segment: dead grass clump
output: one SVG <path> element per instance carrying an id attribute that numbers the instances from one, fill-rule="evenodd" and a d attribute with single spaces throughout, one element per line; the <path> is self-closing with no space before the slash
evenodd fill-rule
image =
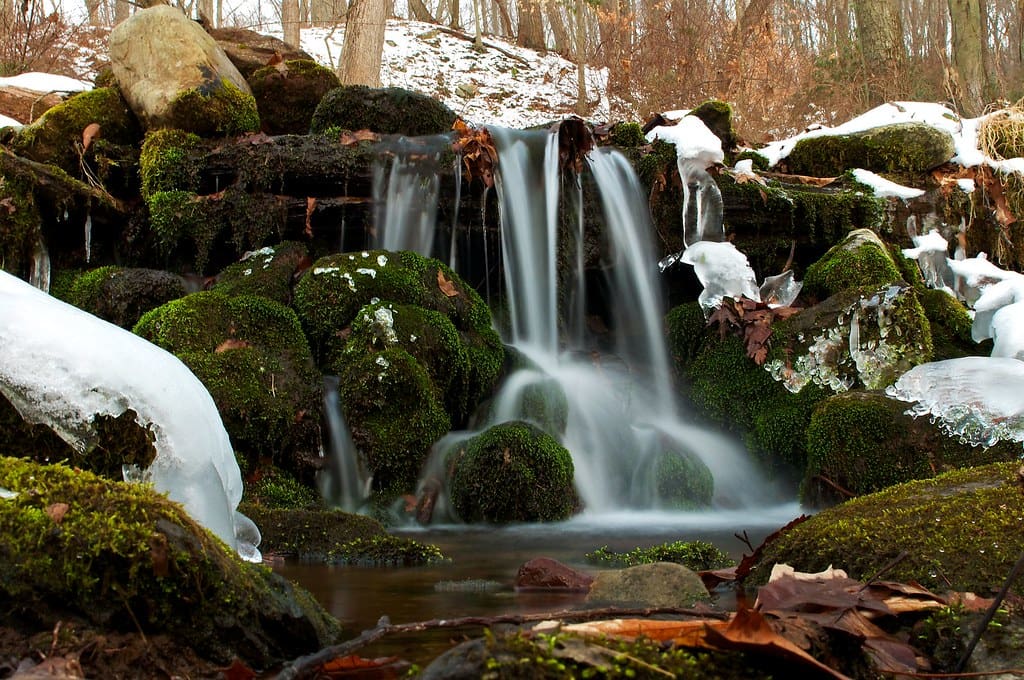
<path id="1" fill-rule="evenodd" d="M 1024 98 L 1014 104 L 994 112 L 983 118 L 978 128 L 978 139 L 979 147 L 986 156 L 996 160 L 1003 160 L 1020 157 L 1024 157 Z"/>

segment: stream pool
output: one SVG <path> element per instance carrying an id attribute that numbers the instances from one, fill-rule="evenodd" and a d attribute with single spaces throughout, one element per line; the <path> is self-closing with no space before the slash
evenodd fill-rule
<path id="1" fill-rule="evenodd" d="M 454 525 L 415 529 L 393 530 L 394 534 L 437 545 L 451 561 L 438 565 L 408 568 L 373 568 L 289 562 L 274 566 L 274 571 L 308 589 L 330 613 L 340 620 L 350 638 L 373 626 L 383 614 L 394 624 L 444 618 L 553 611 L 581 607 L 586 595 L 527 592 L 517 593 L 511 588 L 519 566 L 533 557 L 551 557 L 578 569 L 593 572 L 599 568 L 586 562 L 585 554 L 603 546 L 620 551 L 678 540 L 708 540 L 738 559 L 748 548 L 735 534 L 745 533 L 755 547 L 766 536 L 802 513 L 796 502 L 772 506 L 696 513 L 628 512 L 584 515 L 562 523 L 497 527 Z M 426 663 L 456 640 L 479 634 L 478 629 L 446 630 L 399 639 L 389 637 L 360 653 L 364 656 L 398 655 L 417 663 Z M 446 582 L 457 582 L 469 579 L 491 580 L 500 584 L 489 590 L 455 591 L 437 585 Z"/>

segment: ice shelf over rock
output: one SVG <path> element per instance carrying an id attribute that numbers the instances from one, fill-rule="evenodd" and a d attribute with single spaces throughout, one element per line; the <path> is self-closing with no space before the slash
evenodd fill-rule
<path id="1" fill-rule="evenodd" d="M 173 355 L 131 333 L 43 293 L 23 281 L 0 270 L 0 391 L 29 422 L 46 424 L 75 449 L 87 452 L 91 424 L 97 415 L 118 416 L 131 408 L 141 425 L 150 427 L 155 436 L 156 457 L 147 469 L 131 475 L 133 481 L 145 481 L 184 506 L 188 514 L 236 550 L 246 560 L 259 561 L 259 531 L 250 520 L 236 511 L 242 492 L 242 480 L 230 441 L 210 393 L 183 363 Z"/>

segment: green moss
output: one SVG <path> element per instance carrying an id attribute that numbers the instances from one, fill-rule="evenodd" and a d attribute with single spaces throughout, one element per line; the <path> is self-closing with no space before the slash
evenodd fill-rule
<path id="1" fill-rule="evenodd" d="M 203 137 L 230 136 L 258 130 L 260 121 L 255 99 L 252 95 L 244 92 L 227 79 L 222 78 L 205 83 L 203 86 L 179 92 L 170 104 L 168 118 L 171 122 L 170 126 L 191 132 Z"/>
<path id="2" fill-rule="evenodd" d="M 342 544 L 327 554 L 328 563 L 372 567 L 396 567 L 429 565 L 445 562 L 446 558 L 437 546 L 422 543 L 416 540 L 388 535 L 365 538 L 357 538 Z"/>
<path id="3" fill-rule="evenodd" d="M 809 267 L 805 273 L 803 293 L 823 299 L 847 289 L 858 287 L 878 287 L 902 281 L 902 274 L 885 245 L 873 232 L 862 230 L 850 234 L 845 240 L 832 248 L 820 259 Z"/>
<path id="4" fill-rule="evenodd" d="M 408 136 L 415 136 L 448 133 L 451 129 L 457 117 L 444 103 L 423 94 L 400 88 L 371 88 L 361 85 L 345 85 L 326 92 L 311 119 L 310 132 L 314 134 L 322 133 L 332 127 L 353 130 L 367 129 L 383 134 L 400 134 Z"/>
<path id="5" fill-rule="evenodd" d="M 905 582 L 915 581 L 931 589 L 965 591 L 986 594 L 999 587 L 1024 548 L 1024 539 L 1018 529 L 1024 515 L 1024 498 L 1015 477 L 1019 462 L 996 464 L 947 473 L 933 479 L 908 482 L 871 495 L 856 498 L 822 512 L 795 527 L 767 545 L 753 579 L 763 583 L 772 565 L 782 561 L 802 571 L 813 572 L 832 566 L 846 570 L 852 578 L 863 579 L 871 577 L 904 551 L 906 555 L 886 572 L 886 579 Z M 1020 593 L 1019 581 L 1013 591 Z"/>
<path id="6" fill-rule="evenodd" d="M 808 461 L 800 496 L 806 504 L 817 505 L 843 499 L 832 484 L 858 495 L 870 493 L 901 482 L 931 477 L 940 472 L 971 465 L 1015 459 L 1019 454 L 1019 444 L 1003 443 L 986 449 L 971 447 L 944 435 L 927 420 L 914 419 L 904 413 L 908 404 L 890 399 L 879 393 L 848 392 L 825 399 L 815 410 L 807 430 Z"/>
<path id="7" fill-rule="evenodd" d="M 10 148 L 17 154 L 37 161 L 54 165 L 74 176 L 80 176 L 83 155 L 82 144 L 83 131 L 93 122 L 101 127 L 101 138 L 110 143 L 129 146 L 137 143 L 141 136 L 141 131 L 137 121 L 117 89 L 109 88 L 98 88 L 80 93 L 53 107 L 31 125 L 20 128 L 10 144 Z"/>
<path id="8" fill-rule="evenodd" d="M 215 292 L 199 292 L 171 302 L 145 314 L 134 329 L 135 333 L 175 354 L 193 371 L 211 393 L 235 447 L 253 461 L 265 456 L 287 470 L 301 475 L 302 460 L 317 457 L 318 439 L 316 434 L 319 405 L 319 376 L 313 366 L 306 340 L 293 310 L 266 298 L 255 296 L 228 297 Z"/>
<path id="9" fill-rule="evenodd" d="M 369 539 L 385 535 L 384 527 L 376 520 L 369 517 L 326 508 L 304 508 L 298 509 L 272 508 L 243 501 L 238 510 L 255 522 L 260 529 L 262 537 L 260 547 L 263 552 L 296 557 L 305 562 L 323 562 L 343 544 L 360 539 Z"/>
<path id="10" fill-rule="evenodd" d="M 575 510 L 578 500 L 573 484 L 574 469 L 570 454 L 553 438 L 532 425 L 522 422 L 510 422 L 494 426 L 469 441 L 465 448 L 453 454 L 453 471 L 450 483 L 450 498 L 454 509 L 464 521 L 502 523 L 522 521 L 555 521 L 567 519 Z"/>
<path id="11" fill-rule="evenodd" d="M 718 100 L 709 100 L 702 103 L 686 114 L 699 118 L 711 132 L 721 140 L 723 149 L 726 153 L 730 153 L 737 148 L 739 140 L 733 126 L 733 111 L 731 105 L 726 102 Z"/>
<path id="12" fill-rule="evenodd" d="M 69 611 L 99 625 L 146 633 L 167 632 L 211 658 L 226 662 L 235 655 L 260 666 L 292 655 L 303 649 L 310 653 L 333 640 L 338 632 L 337 623 L 306 599 L 300 598 L 290 585 L 261 566 L 244 563 L 211 534 L 194 523 L 179 506 L 146 486 L 113 482 L 59 465 L 45 466 L 5 457 L 0 465 L 0 486 L 18 494 L 0 503 L 0 595 L 18 611 L 31 612 L 32 618 L 53 624 Z"/>
<path id="13" fill-rule="evenodd" d="M 313 114 L 325 94 L 340 85 L 337 75 L 331 70 L 311 60 L 300 59 L 258 69 L 248 79 L 255 98 L 263 126 L 268 134 L 308 134 Z"/>
<path id="14" fill-rule="evenodd" d="M 784 161 L 790 173 L 826 177 L 835 177 L 850 169 L 858 168 L 885 173 L 923 173 L 949 160 L 956 153 L 950 133 L 924 123 L 898 123 L 874 128 L 861 132 L 842 135 L 827 135 L 800 139 Z"/>
<path id="15" fill-rule="evenodd" d="M 76 277 L 67 294 L 67 302 L 125 329 L 133 328 L 143 314 L 167 302 L 183 297 L 186 293 L 185 283 L 182 278 L 168 272 L 145 269 L 126 269 L 115 266 L 107 266 L 85 272 Z"/>
<path id="16" fill-rule="evenodd" d="M 122 267 L 112 266 L 104 266 L 83 273 L 75 278 L 68 295 L 68 301 L 75 306 L 87 310 L 94 305 L 100 294 L 104 283 L 115 273 L 122 271 Z"/>
<path id="17" fill-rule="evenodd" d="M 139 159 L 142 197 L 147 199 L 157 192 L 168 191 L 181 191 L 194 192 L 198 190 L 199 180 L 199 169 L 189 162 L 189 153 L 201 141 L 197 135 L 178 129 L 163 129 L 148 133 L 144 140 Z"/>
<path id="18" fill-rule="evenodd" d="M 644 548 L 636 548 L 626 552 L 614 551 L 605 546 L 586 554 L 587 561 L 594 564 L 618 568 L 658 562 L 670 562 L 680 564 L 694 571 L 711 570 L 730 566 L 734 564 L 728 555 L 711 543 L 704 541 L 675 541 Z"/>
<path id="19" fill-rule="evenodd" d="M 610 143 L 616 146 L 623 147 L 636 147 L 645 145 L 647 142 L 641 126 L 635 122 L 621 122 L 615 124 L 611 129 L 609 136 Z"/>
<path id="20" fill-rule="evenodd" d="M 34 251 L 42 238 L 42 219 L 33 188 L 34 179 L 30 176 L 18 177 L 5 175 L 0 177 L 0 203 L 6 208 L 0 211 L 0 266 L 5 271 L 22 278 L 27 278 L 32 265 Z M 0 154 L 11 153 L 0 147 Z"/>
<path id="21" fill-rule="evenodd" d="M 769 163 L 767 158 L 756 151 L 750 150 L 745 150 L 735 155 L 733 163 L 748 159 L 753 161 L 753 167 L 755 170 L 763 172 L 769 170 Z"/>
<path id="22" fill-rule="evenodd" d="M 340 374 L 340 398 L 355 444 L 364 454 L 373 477 L 374 488 L 382 500 L 387 501 L 399 494 L 412 492 L 431 445 L 451 429 L 451 421 L 425 368 L 411 354 L 399 347 L 392 347 L 378 352 L 368 353 L 346 364 Z"/>
<path id="23" fill-rule="evenodd" d="M 276 509 L 315 509 L 323 507 L 323 500 L 316 491 L 301 483 L 290 474 L 276 467 L 270 466 L 260 468 L 257 478 L 246 485 L 243 498 L 244 502 L 257 504 L 265 508 Z"/>
<path id="24" fill-rule="evenodd" d="M 987 356 L 991 351 L 991 343 L 975 343 L 971 336 L 972 320 L 966 308 L 961 302 L 943 290 L 922 288 L 918 293 L 925 314 L 929 321 L 933 341 L 935 361 L 972 355 Z"/>
<path id="25" fill-rule="evenodd" d="M 260 295 L 286 305 L 290 304 L 293 298 L 292 287 L 294 277 L 299 270 L 309 262 L 307 249 L 304 244 L 292 241 L 286 241 L 281 243 L 245 253 L 239 261 L 228 266 L 218 274 L 212 290 L 229 296 L 248 295 Z"/>
<path id="26" fill-rule="evenodd" d="M 639 176 L 645 187 L 649 190 L 658 182 L 659 178 L 663 178 L 676 169 L 676 152 L 675 145 L 664 141 L 659 138 L 652 143 L 649 153 L 641 157 L 637 165 Z"/>
<path id="27" fill-rule="evenodd" d="M 689 451 L 664 451 L 658 457 L 654 469 L 655 487 L 657 494 L 657 504 L 662 507 L 677 509 L 695 509 L 710 506 L 713 493 L 714 482 L 712 473 L 699 457 Z"/>

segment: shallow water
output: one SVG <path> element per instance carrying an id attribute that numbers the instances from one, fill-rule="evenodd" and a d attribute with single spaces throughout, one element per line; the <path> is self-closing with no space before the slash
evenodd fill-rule
<path id="1" fill-rule="evenodd" d="M 555 611 L 580 607 L 586 598 L 583 594 L 517 593 L 511 588 L 519 566 L 533 557 L 547 556 L 592 573 L 598 568 L 586 562 L 585 554 L 606 545 L 620 551 L 678 540 L 708 540 L 737 559 L 748 549 L 734 534 L 745 534 L 755 546 L 770 533 L 802 513 L 796 502 L 766 507 L 695 513 L 623 512 L 578 517 L 563 523 L 492 527 L 457 525 L 393 531 L 397 534 L 439 546 L 452 562 L 428 567 L 394 568 L 340 567 L 289 562 L 273 569 L 306 588 L 343 624 L 349 637 L 373 626 L 383 614 L 394 624 L 446 618 Z M 398 655 L 419 663 L 427 662 L 461 637 L 478 635 L 480 630 L 470 628 L 388 639 L 362 652 L 363 656 Z M 501 584 L 498 590 L 483 592 L 447 592 L 434 589 L 437 583 L 467 579 L 493 580 Z"/>

